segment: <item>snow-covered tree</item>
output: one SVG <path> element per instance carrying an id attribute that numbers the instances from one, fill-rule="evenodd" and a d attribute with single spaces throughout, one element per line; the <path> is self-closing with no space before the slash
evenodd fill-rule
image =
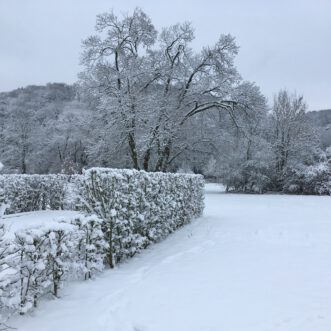
<path id="1" fill-rule="evenodd" d="M 113 155 L 119 150 L 127 152 L 116 156 L 122 158 L 127 155 L 132 162 L 128 165 L 137 169 L 165 171 L 174 164 L 178 156 L 188 149 L 189 142 L 185 141 L 192 125 L 201 113 L 219 111 L 228 112 L 233 114 L 251 106 L 249 98 L 244 98 L 242 92 L 247 83 L 242 82 L 233 62 L 238 50 L 234 37 L 222 34 L 214 46 L 204 48 L 200 53 L 195 53 L 190 46 L 195 37 L 190 23 L 177 24 L 163 29 L 158 35 L 149 18 L 141 9 L 136 9 L 133 14 L 119 18 L 113 12 L 98 15 L 96 27 L 97 35 L 90 37 L 84 41 L 82 60 L 85 69 L 80 75 L 82 87 L 94 102 L 96 110 L 96 120 L 101 127 L 100 131 L 96 132 L 96 144 L 98 152 L 102 151 Z"/>
<path id="2" fill-rule="evenodd" d="M 149 47 L 155 42 L 156 32 L 149 17 L 140 9 L 136 9 L 131 16 L 127 15 L 121 20 L 111 12 L 97 15 L 96 30 L 98 35 L 92 36 L 85 40 L 83 44 L 84 50 L 82 58 L 82 62 L 86 69 L 81 75 L 81 79 L 84 85 L 92 93 L 100 93 L 100 109 L 106 108 L 107 113 L 106 124 L 115 123 L 120 127 L 121 136 L 117 138 L 126 142 L 132 163 L 134 168 L 139 169 L 139 163 L 136 137 L 138 121 L 144 120 L 139 117 L 138 107 L 142 96 L 140 91 L 144 84 L 148 84 L 150 79 L 146 63 L 146 57 L 142 56 L 142 52 L 148 52 Z"/>
<path id="3" fill-rule="evenodd" d="M 287 90 L 282 90 L 275 96 L 272 110 L 271 125 L 271 130 L 272 134 L 271 138 L 275 160 L 275 169 L 280 180 L 284 180 L 284 173 L 287 167 L 296 167 L 297 164 L 304 163 L 308 164 L 313 162 L 314 156 L 316 155 L 317 139 L 315 134 L 305 115 L 307 108 L 307 106 L 302 96 L 298 96 L 295 94 L 290 94 Z"/>

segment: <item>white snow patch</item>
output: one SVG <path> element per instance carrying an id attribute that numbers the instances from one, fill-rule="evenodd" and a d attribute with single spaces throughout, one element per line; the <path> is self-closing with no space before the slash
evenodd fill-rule
<path id="1" fill-rule="evenodd" d="M 65 219 L 73 219 L 77 216 L 83 215 L 82 213 L 75 211 L 57 211 L 50 210 L 46 211 L 41 211 L 21 213 L 16 214 L 4 215 L 1 220 L 1 223 L 4 223 L 8 232 L 5 234 L 7 238 L 14 238 L 15 232 L 26 229 L 35 228 L 42 226 L 46 224 L 56 224 L 60 222 Z"/>

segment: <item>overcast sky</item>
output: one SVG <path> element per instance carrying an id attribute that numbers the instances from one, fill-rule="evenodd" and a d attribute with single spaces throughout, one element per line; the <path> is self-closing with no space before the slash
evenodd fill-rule
<path id="1" fill-rule="evenodd" d="M 96 14 L 114 9 L 116 13 L 131 12 L 137 6 L 142 8 L 152 19 L 154 25 L 158 28 L 184 21 L 191 21 L 195 29 L 196 39 L 193 47 L 198 51 L 203 45 L 213 44 L 221 33 L 229 33 L 235 36 L 240 49 L 236 62 L 239 71 L 244 79 L 256 82 L 267 97 L 271 99 L 274 93 L 281 88 L 287 88 L 305 96 L 310 110 L 331 108 L 331 0 L 198 0 L 74 0 L 0 0 L 0 91 L 6 91 L 32 84 L 36 85 L 51 82 L 73 83 L 77 78 L 81 48 L 81 40 L 93 33 Z"/>

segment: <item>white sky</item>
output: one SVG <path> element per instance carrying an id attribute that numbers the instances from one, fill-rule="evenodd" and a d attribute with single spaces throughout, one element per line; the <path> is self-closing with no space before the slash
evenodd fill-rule
<path id="1" fill-rule="evenodd" d="M 58 82 L 73 83 L 77 78 L 81 48 L 81 40 L 94 33 L 95 15 L 113 8 L 116 13 L 132 11 L 138 5 L 152 18 L 154 25 L 158 28 L 184 21 L 192 21 L 197 36 L 193 46 L 197 51 L 204 45 L 213 44 L 221 33 L 229 33 L 235 36 L 240 49 L 236 62 L 238 69 L 244 79 L 254 81 L 260 86 L 263 93 L 270 98 L 281 88 L 287 88 L 305 96 L 311 110 L 331 108 L 331 0 L 198 0 L 111 0 L 0 0 L 0 91 L 8 91 L 22 86 L 44 84 L 48 82 Z"/>

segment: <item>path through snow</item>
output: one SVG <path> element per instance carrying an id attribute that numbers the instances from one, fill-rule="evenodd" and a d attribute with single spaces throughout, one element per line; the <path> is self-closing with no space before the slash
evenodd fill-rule
<path id="1" fill-rule="evenodd" d="M 42 303 L 39 309 L 29 316 L 15 318 L 11 324 L 20 330 L 31 331 L 224 331 L 331 331 L 331 197 L 222 194 L 211 185 L 207 186 L 205 216 L 180 230 L 161 243 L 153 246 L 139 256 L 121 265 L 115 270 L 105 272 L 95 280 L 67 285 L 61 299 Z"/>

